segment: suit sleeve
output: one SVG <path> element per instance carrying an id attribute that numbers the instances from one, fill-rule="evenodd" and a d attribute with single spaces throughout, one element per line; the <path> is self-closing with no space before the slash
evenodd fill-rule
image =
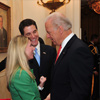
<path id="1" fill-rule="evenodd" d="M 70 63 L 70 80 L 72 91 L 69 96 L 66 100 L 88 100 L 86 99 L 90 97 L 88 97 L 90 94 L 91 90 L 92 74 L 93 64 L 93 60 L 92 56 L 87 48 L 83 47 L 81 47 L 76 50 L 75 51 L 72 55 L 73 55 L 71 58 L 71 62 L 73 63 Z"/>
<path id="2" fill-rule="evenodd" d="M 22 75 L 16 74 L 13 81 L 14 85 L 15 88 L 22 99 L 23 100 L 41 100 L 39 96 L 39 94 L 38 97 L 36 97 L 36 93 L 37 95 L 38 93 L 35 92 L 38 91 L 38 89 L 35 81 L 33 81 L 27 73 L 28 72 L 22 71 L 21 74 Z M 34 90 L 35 88 L 36 90 L 36 91 Z"/>
<path id="3" fill-rule="evenodd" d="M 4 70 L 6 66 L 6 58 L 0 62 L 0 71 Z"/>

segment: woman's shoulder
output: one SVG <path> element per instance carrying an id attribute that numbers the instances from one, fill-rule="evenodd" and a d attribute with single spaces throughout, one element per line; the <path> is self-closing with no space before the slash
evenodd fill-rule
<path id="1" fill-rule="evenodd" d="M 29 74 L 27 72 L 20 67 L 16 70 L 15 75 L 15 76 L 18 75 L 22 76 L 24 74 Z"/>
<path id="2" fill-rule="evenodd" d="M 16 70 L 15 74 L 14 74 L 12 79 L 13 81 L 17 80 L 21 81 L 19 80 L 23 81 L 25 81 L 29 80 L 27 81 L 32 80 L 28 73 L 20 67 Z"/>

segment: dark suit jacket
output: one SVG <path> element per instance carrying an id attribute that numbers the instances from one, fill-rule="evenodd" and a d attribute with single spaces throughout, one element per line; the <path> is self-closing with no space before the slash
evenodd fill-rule
<path id="1" fill-rule="evenodd" d="M 0 71 L 4 70 L 6 66 L 6 59 L 8 58 L 6 58 L 0 62 Z"/>
<path id="2" fill-rule="evenodd" d="M 56 49 L 53 48 L 53 47 L 42 44 L 40 44 L 40 68 L 35 58 L 29 61 L 30 68 L 32 68 L 35 76 L 36 78 L 37 85 L 39 85 L 40 81 L 39 83 L 40 76 L 44 76 L 47 77 L 47 81 L 46 81 L 44 86 L 44 90 L 40 91 L 40 93 L 43 100 L 46 96 L 47 96 L 50 91 L 50 86 L 51 72 L 52 66 L 54 63 L 56 56 Z"/>
<path id="3" fill-rule="evenodd" d="M 52 73 L 52 77 L 51 92 L 51 100 L 87 100 L 88 96 L 89 97 L 91 89 L 92 72 L 93 64 L 93 59 L 90 51 L 88 47 L 80 40 L 74 35 L 64 48 L 59 57 L 55 65 Z"/>

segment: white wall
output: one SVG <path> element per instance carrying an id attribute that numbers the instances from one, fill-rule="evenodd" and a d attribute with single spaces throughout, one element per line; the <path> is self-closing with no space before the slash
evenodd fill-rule
<path id="1" fill-rule="evenodd" d="M 80 6 L 81 0 L 71 0 L 69 4 L 66 5 L 66 15 L 70 20 L 72 23 L 72 31 L 80 38 L 81 37 L 80 32 L 80 13 L 81 7 Z"/>
<path id="2" fill-rule="evenodd" d="M 77 34 L 78 37 L 81 38 L 81 34 L 80 31 L 81 33 L 80 29 L 81 25 L 80 27 L 81 23 L 81 17 L 80 19 L 81 15 L 81 0 L 73 0 L 73 30 L 75 34 Z"/>
<path id="3" fill-rule="evenodd" d="M 23 19 L 23 0 L 9 0 L 11 3 L 10 2 L 11 6 L 11 38 L 15 36 L 20 34 L 19 30 L 18 27 L 19 29 L 19 24 L 22 19 Z"/>

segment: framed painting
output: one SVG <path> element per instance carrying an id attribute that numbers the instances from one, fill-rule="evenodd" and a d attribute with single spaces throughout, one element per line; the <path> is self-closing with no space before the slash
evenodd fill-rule
<path id="1" fill-rule="evenodd" d="M 7 48 L 10 40 L 11 38 L 11 14 L 10 7 L 0 2 L 0 53 L 4 53 L 7 52 Z"/>

